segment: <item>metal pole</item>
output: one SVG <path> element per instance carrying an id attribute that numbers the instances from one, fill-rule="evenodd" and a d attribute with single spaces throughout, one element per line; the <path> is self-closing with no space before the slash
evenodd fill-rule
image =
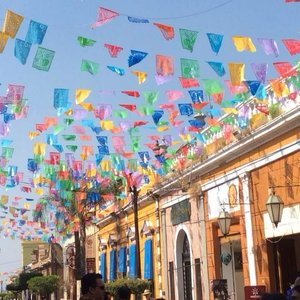
<path id="1" fill-rule="evenodd" d="M 139 193 L 136 187 L 137 186 L 133 186 L 132 185 L 131 190 L 133 197 L 133 206 L 134 220 L 135 232 L 136 250 L 136 272 L 137 278 L 141 278 L 141 274 L 140 257 L 140 249 L 139 234 L 138 215 L 138 197 Z"/>

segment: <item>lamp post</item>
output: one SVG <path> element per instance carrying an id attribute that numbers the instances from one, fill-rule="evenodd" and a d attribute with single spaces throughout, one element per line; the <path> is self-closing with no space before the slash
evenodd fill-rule
<path id="1" fill-rule="evenodd" d="M 267 200 L 266 205 L 267 210 L 272 223 L 277 227 L 279 222 L 281 222 L 284 204 L 284 203 L 280 197 L 276 195 L 274 191 L 272 191 Z"/>
<path id="2" fill-rule="evenodd" d="M 229 234 L 230 230 L 231 220 L 232 219 L 229 213 L 223 209 L 220 213 L 218 217 L 218 221 L 219 227 L 222 233 L 225 237 Z"/>

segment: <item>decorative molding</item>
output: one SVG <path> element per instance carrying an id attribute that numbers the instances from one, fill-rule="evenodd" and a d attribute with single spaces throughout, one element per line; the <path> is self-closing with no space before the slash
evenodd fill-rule
<path id="1" fill-rule="evenodd" d="M 108 242 L 107 242 L 110 247 L 116 247 L 118 245 L 119 237 L 118 239 L 118 234 L 116 233 L 110 233 L 108 238 Z"/>
<path id="2" fill-rule="evenodd" d="M 132 242 L 135 241 L 135 229 L 133 225 L 132 227 L 128 227 L 126 234 L 126 238 L 130 241 Z"/>
<path id="3" fill-rule="evenodd" d="M 154 233 L 154 229 L 152 225 L 151 221 L 145 220 L 142 227 L 140 233 L 142 234 L 140 235 L 145 235 L 145 237 L 148 237 L 153 235 Z"/>
<path id="4" fill-rule="evenodd" d="M 101 238 L 99 235 L 98 239 L 99 243 L 99 250 L 101 251 L 105 251 L 107 248 L 107 241 L 108 243 L 107 239 Z"/>

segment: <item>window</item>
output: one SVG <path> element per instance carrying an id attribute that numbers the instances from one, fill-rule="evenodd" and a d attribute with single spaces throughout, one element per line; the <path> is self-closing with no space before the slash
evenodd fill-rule
<path id="1" fill-rule="evenodd" d="M 144 246 L 144 279 L 153 279 L 153 259 L 152 244 L 152 240 L 150 239 L 148 240 L 146 240 Z"/>
<path id="2" fill-rule="evenodd" d="M 114 249 L 110 251 L 110 280 L 115 280 L 116 278 L 116 249 L 115 251 Z"/>
<path id="3" fill-rule="evenodd" d="M 129 278 L 136 278 L 137 274 L 136 269 L 136 245 L 134 244 L 132 244 L 129 249 Z"/>
<path id="4" fill-rule="evenodd" d="M 124 272 L 126 275 L 126 247 L 121 247 L 118 253 L 118 272 L 123 273 L 124 276 Z"/>
<path id="5" fill-rule="evenodd" d="M 100 256 L 100 268 L 99 266 L 100 273 L 103 277 L 104 282 L 105 281 L 107 280 L 106 275 L 106 252 L 102 252 Z"/>

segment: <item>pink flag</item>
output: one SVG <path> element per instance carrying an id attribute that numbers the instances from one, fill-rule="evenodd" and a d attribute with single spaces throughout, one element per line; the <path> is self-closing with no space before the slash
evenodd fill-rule
<path id="1" fill-rule="evenodd" d="M 199 82 L 196 80 L 198 79 L 190 78 L 179 77 L 180 82 L 183 88 L 199 87 Z"/>
<path id="2" fill-rule="evenodd" d="M 180 98 L 183 98 L 184 97 L 184 93 L 182 91 L 174 90 L 168 90 L 170 91 L 166 91 L 166 94 L 168 98 L 170 101 L 174 101 Z"/>
<path id="3" fill-rule="evenodd" d="M 104 7 L 99 7 L 98 10 L 97 15 L 97 19 L 95 23 L 93 23 L 91 27 L 94 29 L 94 28 L 102 25 L 108 22 L 113 18 L 119 16 L 119 13 L 113 11 L 108 9 L 102 8 Z"/>

